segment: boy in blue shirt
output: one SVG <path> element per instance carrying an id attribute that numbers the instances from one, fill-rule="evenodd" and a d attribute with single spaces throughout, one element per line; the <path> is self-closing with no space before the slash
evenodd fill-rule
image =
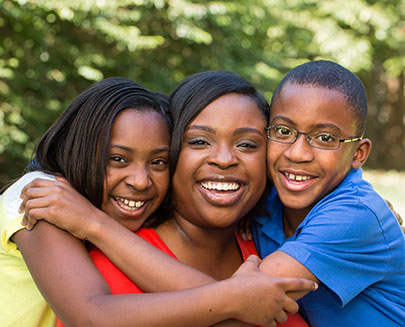
<path id="1" fill-rule="evenodd" d="M 269 175 L 275 187 L 266 202 L 267 214 L 253 218 L 252 229 L 259 252 L 264 259 L 259 269 L 275 275 L 302 277 L 317 281 L 321 287 L 300 300 L 300 309 L 312 327 L 356 326 L 379 327 L 405 326 L 405 239 L 397 220 L 384 201 L 362 177 L 361 167 L 368 157 L 371 147 L 370 140 L 363 138 L 367 113 L 367 98 L 363 84 L 355 75 L 338 64 L 328 61 L 314 61 L 298 66 L 288 73 L 277 87 L 272 99 L 270 123 L 267 129 L 269 141 L 267 158 Z"/>

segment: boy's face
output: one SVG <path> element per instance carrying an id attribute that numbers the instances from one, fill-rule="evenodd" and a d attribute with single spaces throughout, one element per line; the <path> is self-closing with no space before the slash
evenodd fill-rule
<path id="1" fill-rule="evenodd" d="M 294 212 L 300 217 L 304 217 L 319 200 L 329 193 L 345 178 L 352 166 L 357 168 L 361 166 L 352 165 L 355 160 L 360 142 L 341 143 L 338 150 L 325 150 L 312 147 L 307 141 L 305 135 L 300 134 L 294 144 L 283 144 L 268 139 L 268 151 L 267 156 L 268 172 L 278 192 L 281 201 L 288 212 Z M 294 128 L 300 132 L 324 131 L 336 134 L 341 138 L 351 138 L 356 136 L 356 121 L 353 114 L 350 110 L 343 94 L 339 91 L 306 85 L 286 84 L 279 96 L 273 104 L 271 111 L 270 124 L 280 124 Z"/>

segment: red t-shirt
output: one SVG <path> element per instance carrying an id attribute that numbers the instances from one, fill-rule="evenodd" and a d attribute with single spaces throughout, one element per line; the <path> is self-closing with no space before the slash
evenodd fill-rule
<path id="1" fill-rule="evenodd" d="M 122 272 L 97 248 L 94 245 L 89 251 L 90 256 L 111 289 L 112 294 L 113 294 L 145 293 L 139 288 Z M 159 236 L 152 228 L 141 228 L 135 233 L 140 237 L 157 248 L 176 259 L 177 259 L 173 252 L 170 250 Z M 244 262 L 250 254 L 258 255 L 255 245 L 253 241 L 245 241 L 236 233 L 235 235 L 242 254 Z M 279 327 L 308 327 L 308 325 L 298 313 L 293 315 L 289 315 L 288 321 L 286 323 L 276 325 Z M 64 326 L 58 318 L 57 326 L 60 327 Z"/>

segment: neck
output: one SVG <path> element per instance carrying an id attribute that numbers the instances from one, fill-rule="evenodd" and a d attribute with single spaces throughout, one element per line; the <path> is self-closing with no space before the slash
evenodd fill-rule
<path id="1" fill-rule="evenodd" d="M 283 227 L 286 238 L 288 238 L 295 234 L 296 231 L 298 227 L 305 218 L 309 211 L 308 209 L 304 210 L 300 210 L 292 209 L 284 207 L 283 218 Z"/>
<path id="2" fill-rule="evenodd" d="M 156 228 L 156 231 L 165 243 L 180 261 L 197 269 L 217 279 L 224 279 L 230 277 L 243 261 L 237 242 L 234 235 L 236 228 L 236 224 L 225 228 L 216 228 L 210 229 L 191 224 L 189 220 L 185 219 L 175 212 L 173 218 L 165 222 Z"/>

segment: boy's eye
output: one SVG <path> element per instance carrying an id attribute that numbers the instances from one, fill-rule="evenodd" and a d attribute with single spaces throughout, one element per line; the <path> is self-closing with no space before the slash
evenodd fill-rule
<path id="1" fill-rule="evenodd" d="M 337 138 L 334 134 L 324 133 L 318 133 L 314 138 L 319 142 L 325 143 L 329 143 L 334 142 L 338 139 Z"/>
<path id="2" fill-rule="evenodd" d="M 285 126 L 276 126 L 275 129 L 276 133 L 277 133 L 284 136 L 285 135 L 291 135 L 293 134 L 291 129 Z"/>

